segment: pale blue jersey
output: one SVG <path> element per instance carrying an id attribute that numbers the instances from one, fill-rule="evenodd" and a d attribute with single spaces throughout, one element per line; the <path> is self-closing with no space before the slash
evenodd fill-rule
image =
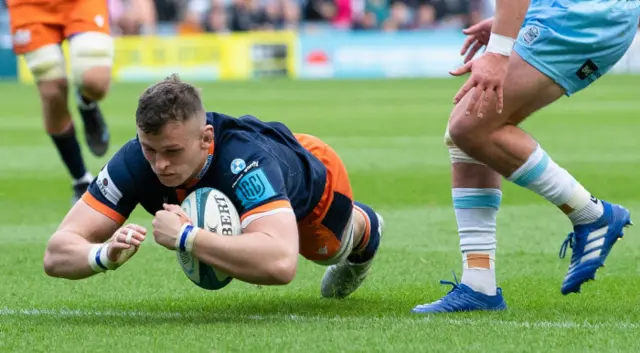
<path id="1" fill-rule="evenodd" d="M 640 14 L 640 0 L 532 0 L 527 13 L 514 50 L 525 60 L 540 71 L 553 79 L 566 90 L 568 96 L 581 90 L 611 69 L 622 57 L 630 46 L 637 31 Z"/>

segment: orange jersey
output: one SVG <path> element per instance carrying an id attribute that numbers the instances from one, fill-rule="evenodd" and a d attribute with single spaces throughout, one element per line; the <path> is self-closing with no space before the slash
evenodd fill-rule
<path id="1" fill-rule="evenodd" d="M 9 14 L 15 53 L 19 55 L 27 53 L 49 44 L 58 44 L 75 34 L 90 31 L 110 34 L 108 5 L 106 0 L 8 0 L 7 5 Z"/>

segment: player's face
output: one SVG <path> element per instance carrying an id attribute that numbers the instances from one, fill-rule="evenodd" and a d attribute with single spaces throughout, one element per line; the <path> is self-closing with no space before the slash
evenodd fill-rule
<path id="1" fill-rule="evenodd" d="M 213 141 L 213 131 L 212 126 L 203 124 L 199 119 L 190 119 L 184 122 L 172 122 L 168 124 L 157 134 L 147 134 L 138 130 L 139 137 L 145 157 L 149 162 L 153 170 L 157 175 L 162 184 L 171 187 L 176 187 L 182 185 L 199 172 L 205 163 L 210 145 Z"/>

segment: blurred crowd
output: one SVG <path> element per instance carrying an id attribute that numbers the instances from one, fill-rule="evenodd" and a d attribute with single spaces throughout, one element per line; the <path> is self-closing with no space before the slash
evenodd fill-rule
<path id="1" fill-rule="evenodd" d="M 216 33 L 237 32 L 255 30 L 281 30 L 292 29 L 302 31 L 327 30 L 350 30 L 357 31 L 376 30 L 389 31 L 446 28 L 463 28 L 493 15 L 496 0 L 106 0 L 109 4 L 113 35 L 143 35 L 184 34 L 212 32 Z M 6 0 L 0 0 L 0 23 L 6 26 Z"/>
<path id="2" fill-rule="evenodd" d="M 491 14 L 496 0 L 109 0 L 113 30 L 115 34 L 120 35 L 168 34 L 213 33 L 237 32 L 255 30 L 282 30 L 291 29 L 309 31 L 328 29 L 336 30 L 381 30 L 388 31 L 445 28 L 460 28 L 476 22 Z"/>

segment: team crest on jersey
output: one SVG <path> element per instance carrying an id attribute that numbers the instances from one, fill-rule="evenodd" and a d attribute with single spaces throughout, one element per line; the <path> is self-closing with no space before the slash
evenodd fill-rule
<path id="1" fill-rule="evenodd" d="M 235 158 L 231 163 L 230 167 L 231 171 L 233 174 L 237 174 L 244 170 L 246 168 L 246 164 L 244 160 L 239 158 Z"/>
<path id="2" fill-rule="evenodd" d="M 262 169 L 257 169 L 241 177 L 235 188 L 236 195 L 241 202 L 243 207 L 248 208 L 264 201 L 276 195 L 275 190 L 274 190 L 265 173 Z"/>
<path id="3" fill-rule="evenodd" d="M 528 45 L 529 45 L 539 37 L 540 33 L 538 27 L 534 26 L 529 26 L 523 35 L 523 42 Z"/>

